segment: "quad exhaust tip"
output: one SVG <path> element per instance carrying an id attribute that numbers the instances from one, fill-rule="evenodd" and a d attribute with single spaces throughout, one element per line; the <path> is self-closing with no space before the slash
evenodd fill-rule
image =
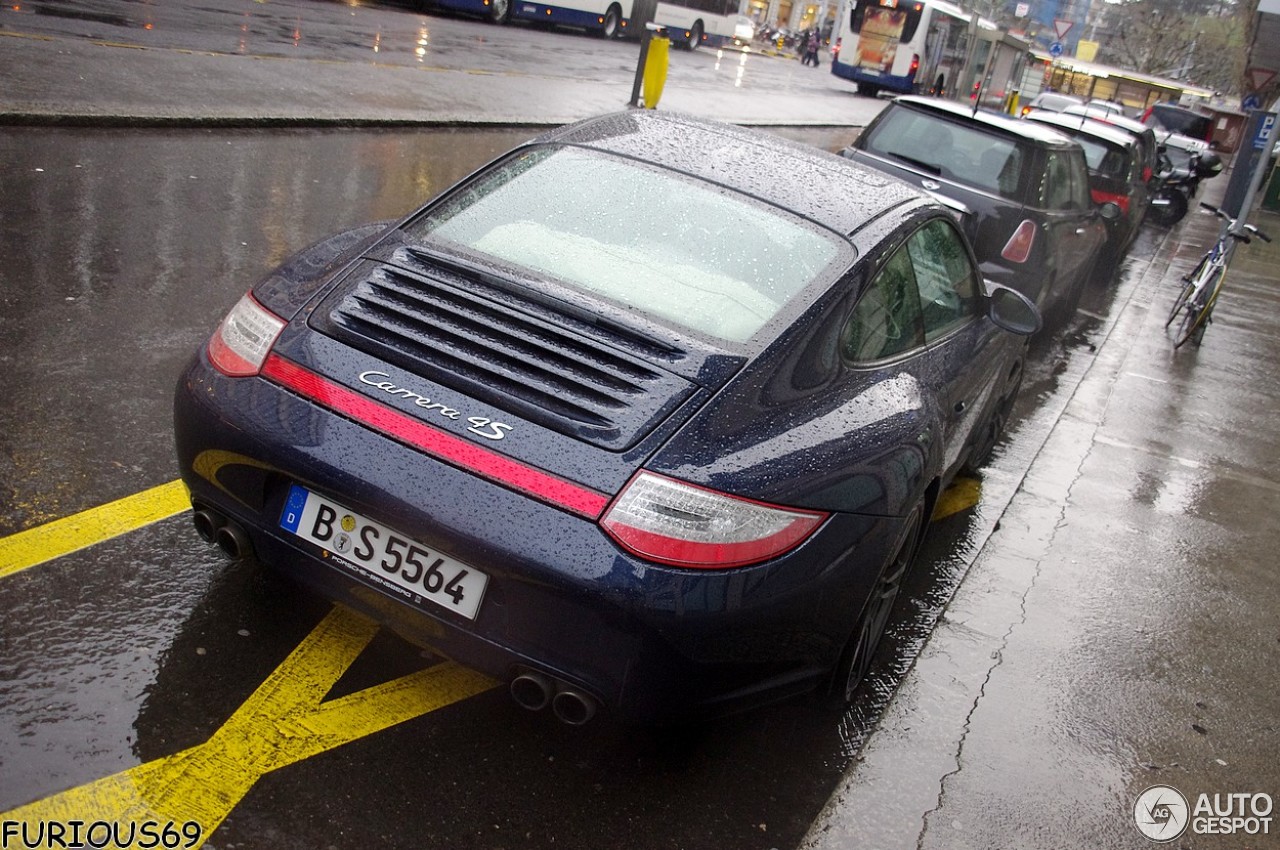
<path id="1" fill-rule="evenodd" d="M 593 696 L 570 684 L 531 670 L 524 670 L 510 682 L 510 692 L 516 703 L 527 710 L 538 712 L 550 707 L 554 715 L 563 723 L 573 726 L 583 726 L 593 719 L 598 709 L 598 702 Z"/>
<path id="2" fill-rule="evenodd" d="M 241 527 L 216 511 L 196 504 L 193 511 L 192 522 L 199 536 L 207 542 L 215 545 L 229 557 L 236 561 L 252 555 L 252 545 L 247 535 Z"/>

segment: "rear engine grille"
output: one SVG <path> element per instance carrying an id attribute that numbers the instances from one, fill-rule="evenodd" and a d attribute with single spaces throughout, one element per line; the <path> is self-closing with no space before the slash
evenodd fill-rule
<path id="1" fill-rule="evenodd" d="M 561 431 L 609 448 L 625 449 L 685 400 L 694 388 L 688 381 L 624 352 L 589 333 L 595 328 L 575 318 L 559 323 L 553 310 L 539 303 L 514 304 L 509 292 L 500 300 L 488 296 L 483 287 L 448 282 L 440 277 L 415 275 L 381 264 L 329 298 L 317 312 L 312 324 L 343 342 L 438 383 Z M 680 353 L 662 349 L 667 359 Z"/>

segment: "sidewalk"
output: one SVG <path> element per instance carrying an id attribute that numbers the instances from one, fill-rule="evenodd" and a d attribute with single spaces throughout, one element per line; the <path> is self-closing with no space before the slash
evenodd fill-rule
<path id="1" fill-rule="evenodd" d="M 1200 794 L 1280 794 L 1279 696 L 1272 677 L 1280 656 L 1280 581 L 1273 566 L 1280 537 L 1270 508 L 1280 491 L 1273 462 L 1280 448 L 1273 422 L 1280 391 L 1274 376 L 1280 295 L 1275 284 L 1280 247 L 1257 242 L 1239 251 L 1203 346 L 1174 352 L 1163 326 L 1180 277 L 1216 235 L 1216 218 L 1192 213 L 1127 280 L 1110 314 L 1089 340 L 1095 347 L 1062 411 L 1038 411 L 1052 422 L 1023 480 L 986 486 L 987 496 L 1007 485 L 1016 487 L 996 526 L 870 739 L 803 843 L 804 850 L 929 850 L 1154 847 L 1135 826 L 1135 802 L 1143 789 L 1162 784 L 1178 789 L 1193 808 Z M 1194 818 L 1178 847 L 1257 848 L 1280 846 L 1276 833 L 1222 837 Z M 1259 212 L 1251 219 L 1264 229 L 1280 234 L 1280 216 Z"/>

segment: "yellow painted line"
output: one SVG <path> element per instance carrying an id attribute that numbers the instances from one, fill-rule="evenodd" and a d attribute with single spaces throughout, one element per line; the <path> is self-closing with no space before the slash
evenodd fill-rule
<path id="1" fill-rule="evenodd" d="M 942 493 L 935 508 L 932 519 L 937 520 L 968 510 L 978 504 L 981 498 L 981 483 L 978 479 L 962 477 L 957 477 L 947 490 Z"/>
<path id="2" fill-rule="evenodd" d="M 183 751 L 0 814 L 0 820 L 27 824 L 31 835 L 40 823 L 105 822 L 127 836 L 130 826 L 141 832 L 149 823 L 158 835 L 164 825 L 172 824 L 170 834 L 181 842 L 158 846 L 200 847 L 263 775 L 488 690 L 498 682 L 450 661 L 340 698 L 324 701 L 326 695 L 373 638 L 377 624 L 338 604 L 208 741 Z"/>
<path id="3" fill-rule="evenodd" d="M 184 484 L 177 480 L 95 508 L 5 537 L 0 539 L 0 578 L 132 531 L 190 508 L 190 500 Z"/>

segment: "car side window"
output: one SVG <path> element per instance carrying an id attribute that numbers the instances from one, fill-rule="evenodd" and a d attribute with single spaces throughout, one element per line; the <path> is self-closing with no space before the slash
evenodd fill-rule
<path id="1" fill-rule="evenodd" d="M 911 259 L 906 248 L 899 248 L 882 267 L 864 291 L 842 333 L 842 352 L 848 359 L 858 362 L 871 362 L 888 359 L 924 345 L 924 336 L 921 318 L 921 303 Z"/>
<path id="2" fill-rule="evenodd" d="M 910 257 L 919 294 L 925 337 L 928 342 L 935 340 L 979 314 L 981 307 L 977 272 L 959 235 L 947 219 L 935 219 L 917 230 L 906 242 L 906 252 Z"/>
<path id="3" fill-rule="evenodd" d="M 1088 188 L 1087 177 L 1082 156 L 1069 151 L 1049 151 L 1042 192 L 1043 203 L 1047 209 L 1066 210 L 1079 210 L 1088 208 Z"/>

